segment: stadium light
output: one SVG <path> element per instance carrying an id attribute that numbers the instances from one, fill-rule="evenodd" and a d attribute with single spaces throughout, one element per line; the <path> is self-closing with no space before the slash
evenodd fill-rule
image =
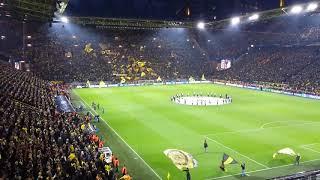
<path id="1" fill-rule="evenodd" d="M 259 14 L 254 14 L 248 18 L 250 22 L 251 21 L 254 21 L 259 19 Z"/>
<path id="2" fill-rule="evenodd" d="M 69 21 L 69 19 L 67 17 L 63 16 L 60 18 L 61 22 L 66 23 L 70 22 Z"/>
<path id="3" fill-rule="evenodd" d="M 310 3 L 307 7 L 307 11 L 310 12 L 310 11 L 314 11 L 318 8 L 318 4 L 316 3 Z"/>
<path id="4" fill-rule="evenodd" d="M 302 12 L 303 9 L 302 6 L 298 5 L 294 6 L 293 6 L 290 11 L 290 13 L 294 14 L 298 14 Z"/>
<path id="5" fill-rule="evenodd" d="M 205 23 L 203 22 L 198 22 L 197 27 L 199 29 L 205 29 Z"/>
<path id="6" fill-rule="evenodd" d="M 231 19 L 231 23 L 232 25 L 236 25 L 240 23 L 240 17 L 235 17 Z"/>
<path id="7" fill-rule="evenodd" d="M 27 35 L 27 39 L 31 39 L 31 38 L 30 34 L 28 37 Z"/>
<path id="8" fill-rule="evenodd" d="M 1 38 L 1 40 L 3 40 L 7 37 L 2 35 Z"/>

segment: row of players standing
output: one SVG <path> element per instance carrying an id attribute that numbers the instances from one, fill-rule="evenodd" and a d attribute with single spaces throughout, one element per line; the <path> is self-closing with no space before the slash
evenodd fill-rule
<path id="1" fill-rule="evenodd" d="M 180 98 L 185 97 L 211 97 L 223 99 L 223 104 L 232 103 L 232 97 L 227 94 L 226 93 L 224 97 L 222 94 L 218 95 L 214 93 L 208 93 L 207 95 L 200 93 L 195 93 L 194 91 L 193 95 L 190 95 L 189 93 L 186 95 L 182 94 L 184 93 L 179 94 L 175 94 L 177 95 L 171 97 L 170 100 L 174 102 L 180 101 L 178 102 L 181 103 L 180 100 Z M 197 105 L 207 105 L 207 102 L 205 101 L 198 102 L 197 100 L 196 106 Z M 187 100 L 184 100 L 184 104 L 187 104 L 186 101 Z M 217 105 L 219 105 L 219 101 L 217 101 Z M 208 103 L 211 104 L 211 102 Z M 193 101 L 192 104 L 193 106 Z"/>

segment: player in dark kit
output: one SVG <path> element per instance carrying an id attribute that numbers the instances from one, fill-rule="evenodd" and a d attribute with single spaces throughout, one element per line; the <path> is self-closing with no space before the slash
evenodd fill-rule
<path id="1" fill-rule="evenodd" d="M 299 165 L 300 164 L 300 160 L 301 158 L 300 154 L 297 154 L 295 162 L 295 165 Z"/>
<path id="2" fill-rule="evenodd" d="M 221 162 L 220 169 L 225 172 L 226 171 L 223 159 Z"/>
<path id="3" fill-rule="evenodd" d="M 246 175 L 245 171 L 246 167 L 245 163 L 243 163 L 241 164 L 241 168 L 242 172 L 241 170 L 241 176 L 246 176 Z"/>
<path id="4" fill-rule="evenodd" d="M 204 149 L 206 153 L 207 151 L 208 145 L 206 139 L 204 142 Z"/>
<path id="5" fill-rule="evenodd" d="M 189 170 L 189 168 L 184 169 L 186 170 L 182 170 L 186 172 L 186 180 L 191 180 L 191 176 Z"/>

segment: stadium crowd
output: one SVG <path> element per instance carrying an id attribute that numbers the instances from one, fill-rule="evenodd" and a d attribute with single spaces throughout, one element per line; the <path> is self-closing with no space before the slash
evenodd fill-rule
<path id="1" fill-rule="evenodd" d="M 32 24 L 25 28 L 31 33 L 27 33 L 26 44 L 31 44 L 25 48 L 24 56 L 22 53 L 21 48 L 11 48 L 10 53 L 13 59 L 20 59 L 23 55 L 31 64 L 31 71 L 45 80 L 55 80 L 69 82 L 84 82 L 88 80 L 96 82 L 102 81 L 117 83 L 123 78 L 127 81 L 135 81 L 161 78 L 163 80 L 189 79 L 190 76 L 200 80 L 201 75 L 205 74 L 207 79 L 214 78 L 232 80 L 268 82 L 285 84 L 295 89 L 317 92 L 319 84 L 317 76 L 319 67 L 317 59 L 319 54 L 317 42 L 320 28 L 316 20 L 319 15 L 300 17 L 299 22 L 294 18 L 284 16 L 270 20 L 260 21 L 236 30 L 214 30 L 203 33 L 196 30 L 182 29 L 121 29 L 84 27 L 72 24 L 62 25 L 58 23 L 49 28 L 45 25 L 39 26 Z M 1 45 L 1 49 L 8 47 L 13 43 L 9 39 L 21 39 L 20 24 L 12 22 L 4 24 L 9 29 L 18 29 L 9 36 Z M 229 59 L 233 61 L 233 66 L 230 70 L 217 72 L 212 65 L 223 59 Z M 297 24 L 290 26 L 293 21 Z"/>
<path id="2" fill-rule="evenodd" d="M 272 83 L 276 86 L 280 86 L 287 90 L 297 92 L 308 92 L 314 94 L 320 94 L 320 88 L 319 74 L 320 70 L 319 62 L 320 52 L 318 47 L 275 47 L 273 48 L 270 47 L 266 48 L 256 48 L 250 51 L 236 62 L 233 65 L 230 69 L 223 71 L 216 75 L 215 79 L 221 79 L 230 81 L 255 82 L 265 83 L 267 82 Z"/>
<path id="3" fill-rule="evenodd" d="M 105 144 L 99 137 L 86 130 L 91 117 L 77 114 L 78 113 L 63 113 L 57 112 L 53 99 L 57 92 L 50 88 L 47 82 L 40 79 L 28 73 L 15 70 L 6 64 L 0 64 L 0 82 L 1 86 L 0 103 L 0 179 L 104 179 L 113 180 L 117 178 L 130 180 L 131 178 L 124 166 L 120 172 L 119 161 L 114 155 L 110 164 L 106 163 L 105 158 L 97 149 Z"/>
<path id="4" fill-rule="evenodd" d="M 55 24 L 50 28 L 45 25 L 26 24 L 27 35 L 23 36 L 21 23 L 13 20 L 1 22 L 0 32 L 7 35 L 0 41 L 0 53 L 10 54 L 11 60 L 26 60 L 30 65 L 33 74 L 15 70 L 9 65 L 0 63 L 0 178 L 17 179 L 35 178 L 40 179 L 54 178 L 61 179 L 77 179 L 85 177 L 87 179 L 107 179 L 112 180 L 128 173 L 124 168 L 120 173 L 119 161 L 114 157 L 111 164 L 107 164 L 98 150 L 104 142 L 84 129 L 91 120 L 91 116 L 74 113 L 61 113 L 57 112 L 54 98 L 59 92 L 45 80 L 62 81 L 67 82 L 106 81 L 112 83 L 118 83 L 123 78 L 127 81 L 137 81 L 143 79 L 155 80 L 159 77 L 164 80 L 187 80 L 191 76 L 200 79 L 201 75 L 205 73 L 207 79 L 216 79 L 242 83 L 250 83 L 293 92 L 305 92 L 320 95 L 320 51 L 319 46 L 320 26 L 315 20 L 319 16 L 313 16 L 306 20 L 301 20 L 294 28 L 290 28 L 292 21 L 286 17 L 281 17 L 273 21 L 265 21 L 251 24 L 247 28 L 236 31 L 220 31 L 216 30 L 209 36 L 205 33 L 200 33 L 196 30 L 178 29 L 100 29 L 89 27 L 83 27 L 71 24 L 67 25 Z M 217 71 L 208 71 L 207 63 L 216 62 L 223 59 L 232 59 L 232 66 L 229 70 Z M 26 47 L 21 47 L 22 35 L 25 40 Z M 124 175 L 124 179 L 130 178 Z M 260 30 L 264 32 L 255 32 Z"/>

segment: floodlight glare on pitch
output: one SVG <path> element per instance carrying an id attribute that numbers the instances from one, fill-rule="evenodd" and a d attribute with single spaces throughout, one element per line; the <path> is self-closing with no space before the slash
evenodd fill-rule
<path id="1" fill-rule="evenodd" d="M 232 25 L 236 25 L 240 23 L 240 17 L 235 17 L 231 19 L 231 23 Z"/>
<path id="2" fill-rule="evenodd" d="M 298 5 L 294 6 L 293 6 L 290 11 L 292 14 L 297 14 L 301 13 L 303 9 L 302 6 Z"/>
<path id="3" fill-rule="evenodd" d="M 249 17 L 250 22 L 251 21 L 254 21 L 259 19 L 259 14 L 253 14 L 253 15 Z"/>
<path id="4" fill-rule="evenodd" d="M 62 21 L 60 22 L 66 23 L 70 22 L 69 21 L 67 17 L 63 16 L 63 18 L 62 16 L 60 20 Z"/>
<path id="5" fill-rule="evenodd" d="M 310 3 L 307 7 L 307 11 L 314 11 L 318 8 L 318 4 L 316 3 Z"/>
<path id="6" fill-rule="evenodd" d="M 205 29 L 205 23 L 204 22 L 200 22 L 197 24 L 197 28 L 200 29 Z"/>

